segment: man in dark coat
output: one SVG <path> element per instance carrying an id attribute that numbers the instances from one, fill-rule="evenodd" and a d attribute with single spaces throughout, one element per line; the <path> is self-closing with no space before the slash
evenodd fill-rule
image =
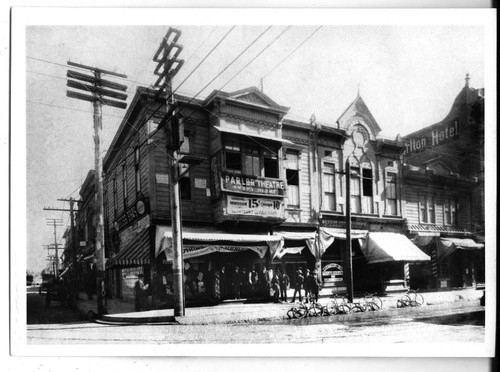
<path id="1" fill-rule="evenodd" d="M 317 270 L 315 270 L 308 276 L 307 280 L 310 293 L 311 296 L 313 301 L 317 302 L 318 301 L 319 293 L 319 289 L 321 288 L 321 284 L 322 284 L 318 276 L 318 274 Z"/>
<path id="2" fill-rule="evenodd" d="M 135 283 L 134 289 L 135 295 L 135 311 L 141 311 L 145 310 L 146 304 L 146 292 L 149 286 L 150 285 L 144 284 L 143 278 L 143 274 L 139 274 L 138 279 Z"/>
<path id="3" fill-rule="evenodd" d="M 292 303 L 295 302 L 295 299 L 298 292 L 299 300 L 300 301 L 302 301 L 302 296 L 301 292 L 304 281 L 304 278 L 301 270 L 298 270 L 294 281 L 294 292 L 293 296 Z"/>
<path id="4" fill-rule="evenodd" d="M 279 281 L 280 297 L 281 301 L 286 302 L 287 302 L 287 293 L 288 287 L 290 283 L 290 279 L 286 273 L 282 273 L 280 269 L 278 269 L 278 277 Z"/>

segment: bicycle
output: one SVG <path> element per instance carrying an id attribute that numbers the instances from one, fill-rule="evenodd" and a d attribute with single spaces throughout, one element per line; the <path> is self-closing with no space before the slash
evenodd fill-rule
<path id="1" fill-rule="evenodd" d="M 323 316 L 325 312 L 324 306 L 314 300 L 307 301 L 305 298 L 304 300 L 297 304 L 287 311 L 287 315 L 289 319 L 299 319 L 307 317 L 314 317 Z"/>
<path id="2" fill-rule="evenodd" d="M 411 290 L 409 289 L 401 298 L 397 300 L 397 306 L 398 308 L 405 307 L 418 307 L 423 305 L 424 304 L 424 300 L 423 296 L 419 293 L 417 293 L 418 289 L 416 290 Z"/>
<path id="3" fill-rule="evenodd" d="M 334 294 L 332 301 L 323 307 L 325 315 L 347 314 L 351 311 L 351 307 L 345 295 Z"/>
<path id="4" fill-rule="evenodd" d="M 369 293 L 365 293 L 363 307 L 368 311 L 374 311 L 381 310 L 383 305 L 382 300 L 375 294 Z"/>

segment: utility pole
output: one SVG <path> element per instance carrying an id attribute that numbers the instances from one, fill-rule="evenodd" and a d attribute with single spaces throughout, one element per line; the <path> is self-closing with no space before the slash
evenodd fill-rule
<path id="1" fill-rule="evenodd" d="M 351 210 L 350 191 L 351 169 L 350 164 L 348 159 L 345 164 L 346 184 L 346 246 L 345 254 L 346 258 L 344 266 L 347 266 L 346 275 L 347 279 L 346 283 L 348 300 L 352 303 L 354 298 L 353 283 L 352 255 L 351 227 Z"/>
<path id="2" fill-rule="evenodd" d="M 47 248 L 47 256 L 46 261 L 50 262 L 49 263 L 49 271 L 51 266 L 53 271 L 55 275 L 55 256 L 50 255 L 50 250 L 57 250 L 57 247 L 53 245 L 55 244 L 50 244 L 48 245 L 42 245 L 46 250 Z"/>
<path id="3" fill-rule="evenodd" d="M 170 203 L 172 226 L 173 262 L 174 311 L 174 316 L 185 316 L 185 303 L 183 283 L 184 268 L 182 246 L 181 215 L 179 189 L 178 179 L 179 175 L 179 166 L 177 157 L 177 153 L 184 138 L 182 119 L 180 119 L 174 107 L 174 102 L 172 88 L 172 79 L 178 72 L 184 61 L 177 58 L 182 50 L 182 46 L 176 43 L 182 32 L 173 28 L 169 28 L 158 49 L 152 61 L 159 63 L 154 72 L 159 77 L 153 86 L 160 87 L 159 95 L 163 89 L 167 98 L 166 104 L 167 112 L 158 127 L 165 127 L 167 139 L 167 153 L 170 183 Z"/>
<path id="4" fill-rule="evenodd" d="M 54 230 L 54 237 L 55 257 L 55 268 L 54 273 L 56 278 L 58 278 L 59 260 L 58 252 L 57 233 L 57 226 L 62 226 L 62 221 L 63 220 L 51 218 L 53 219 L 47 219 L 47 225 L 49 226 L 53 226 Z"/>
<path id="5" fill-rule="evenodd" d="M 97 204 L 97 222 L 95 252 L 97 270 L 96 277 L 98 314 L 101 315 L 107 313 L 104 303 L 104 299 L 106 294 L 104 231 L 104 215 L 103 196 L 102 173 L 102 163 L 100 146 L 102 126 L 102 104 L 124 109 L 128 106 L 123 101 L 127 99 L 127 95 L 121 92 L 126 91 L 127 86 L 110 81 L 101 78 L 104 74 L 127 79 L 126 75 L 108 71 L 98 68 L 75 63 L 68 61 L 68 65 L 91 71 L 94 75 L 89 75 L 70 70 L 67 71 L 67 77 L 70 78 L 67 83 L 68 87 L 87 91 L 92 94 L 90 95 L 67 90 L 67 97 L 88 101 L 93 103 L 94 113 L 93 117 L 94 121 L 94 151 L 96 178 Z M 113 99 L 105 98 L 105 96 L 115 98 Z M 83 82 L 90 83 L 85 85 Z"/>

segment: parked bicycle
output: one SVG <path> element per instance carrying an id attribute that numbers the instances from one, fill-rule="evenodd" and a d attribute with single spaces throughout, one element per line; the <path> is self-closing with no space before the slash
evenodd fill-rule
<path id="1" fill-rule="evenodd" d="M 363 300 L 363 306 L 365 309 L 365 311 L 374 311 L 381 310 L 383 304 L 381 299 L 375 294 L 370 293 L 366 293 Z"/>
<path id="2" fill-rule="evenodd" d="M 314 300 L 308 301 L 305 299 L 299 303 L 294 305 L 291 309 L 288 310 L 287 315 L 289 319 L 299 319 L 307 317 L 314 317 L 323 316 L 325 313 L 324 306 Z"/>
<path id="3" fill-rule="evenodd" d="M 334 294 L 331 302 L 324 306 L 324 315 L 349 314 L 351 310 L 351 305 L 345 295 Z"/>
<path id="4" fill-rule="evenodd" d="M 423 305 L 424 303 L 424 298 L 419 292 L 418 294 L 418 289 L 416 290 L 407 290 L 407 291 L 401 298 L 397 300 L 397 306 L 398 308 L 407 307 L 418 307 Z"/>

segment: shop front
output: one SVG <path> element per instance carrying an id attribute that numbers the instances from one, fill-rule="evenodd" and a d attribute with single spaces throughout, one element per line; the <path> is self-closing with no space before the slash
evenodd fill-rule
<path id="1" fill-rule="evenodd" d="M 472 233 L 464 229 L 445 227 L 414 225 L 408 226 L 413 241 L 417 246 L 431 257 L 431 261 L 424 264 L 412 266 L 412 287 L 445 289 L 450 288 L 460 288 L 475 287 L 479 285 L 484 285 L 485 279 L 484 273 L 485 269 L 484 244 L 475 241 L 472 237 Z"/>
<path id="2" fill-rule="evenodd" d="M 184 270 L 184 278 L 186 302 L 216 302 L 231 299 L 240 299 L 265 296 L 264 287 L 264 281 L 268 280 L 271 258 L 283 243 L 282 237 L 260 233 L 232 233 L 211 227 L 183 227 L 182 231 Z M 156 246 L 157 271 L 166 294 L 172 294 L 173 283 L 172 268 L 173 252 L 171 230 L 171 226 L 156 226 Z"/>
<path id="3" fill-rule="evenodd" d="M 274 270 L 279 269 L 288 275 L 293 284 L 298 270 L 301 270 L 304 275 L 308 269 L 312 272 L 317 267 L 317 252 L 318 248 L 317 235 L 317 231 L 297 231 L 275 230 L 273 234 L 283 239 L 283 244 L 276 250 L 271 258 L 272 266 Z"/>
<path id="4" fill-rule="evenodd" d="M 352 260 L 350 260 L 347 252 L 345 220 L 337 219 L 323 219 L 319 232 L 319 252 L 321 259 L 321 269 L 324 285 L 328 292 L 335 293 L 345 293 L 347 289 L 347 281 L 344 277 L 344 272 L 348 272 L 348 266 L 352 261 L 353 292 L 388 292 L 402 290 L 408 288 L 410 275 L 409 268 L 412 263 L 429 261 L 430 257 L 423 252 L 401 233 L 402 220 L 390 223 L 385 221 L 370 221 L 357 217 L 352 223 L 351 237 Z"/>

